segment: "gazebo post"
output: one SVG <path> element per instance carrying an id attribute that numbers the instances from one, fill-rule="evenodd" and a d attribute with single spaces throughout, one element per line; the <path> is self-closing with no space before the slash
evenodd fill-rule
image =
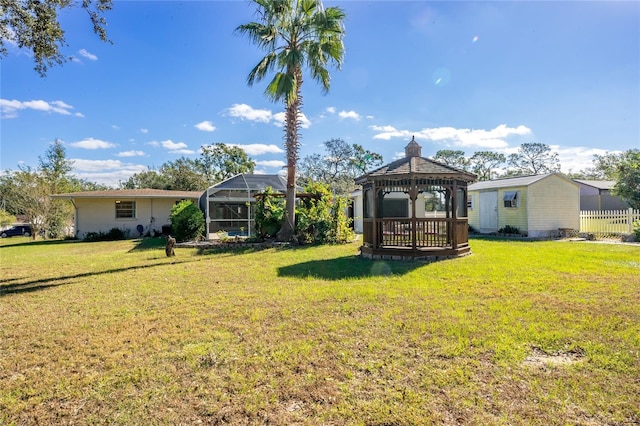
<path id="1" fill-rule="evenodd" d="M 377 249 L 379 245 L 378 240 L 377 230 L 378 228 L 377 219 L 378 199 L 377 195 L 378 191 L 375 179 L 372 186 L 373 196 L 373 202 L 371 207 L 372 211 L 372 243 L 373 249 Z"/>
<path id="2" fill-rule="evenodd" d="M 417 249 L 417 230 L 416 205 L 418 190 L 416 183 L 416 179 L 411 179 L 411 187 L 409 193 L 410 198 L 412 206 L 411 211 L 411 227 L 412 249 L 415 252 Z"/>
<path id="3" fill-rule="evenodd" d="M 452 248 L 457 251 L 458 245 L 457 218 L 457 182 L 454 178 L 453 183 L 451 198 L 452 212 L 451 224 L 452 234 Z"/>

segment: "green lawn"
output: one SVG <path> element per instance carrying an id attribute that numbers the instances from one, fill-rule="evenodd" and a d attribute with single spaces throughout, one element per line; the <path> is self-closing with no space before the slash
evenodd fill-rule
<path id="1" fill-rule="evenodd" d="M 287 248 L 217 252 L 178 248 L 176 258 L 165 258 L 162 240 L 128 241 L 101 243 L 32 241 L 15 238 L 0 241 L 0 424 L 245 424 L 408 425 L 431 424 L 636 424 L 640 422 L 640 246 L 572 242 L 514 242 L 472 239 L 473 256 L 430 264 L 365 260 L 358 257 L 358 245 Z"/>

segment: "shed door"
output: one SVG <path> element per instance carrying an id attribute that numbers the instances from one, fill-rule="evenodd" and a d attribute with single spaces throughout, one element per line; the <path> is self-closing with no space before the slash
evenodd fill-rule
<path id="1" fill-rule="evenodd" d="M 481 231 L 496 231 L 498 227 L 498 215 L 497 211 L 498 193 L 497 191 L 491 191 L 489 192 L 481 192 L 480 195 L 479 211 L 480 217 L 480 227 Z"/>

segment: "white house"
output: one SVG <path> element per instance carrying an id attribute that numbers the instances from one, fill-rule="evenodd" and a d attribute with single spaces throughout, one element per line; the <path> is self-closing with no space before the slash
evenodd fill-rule
<path id="1" fill-rule="evenodd" d="M 107 232 L 114 228 L 120 229 L 130 236 L 135 237 L 148 233 L 168 233 L 171 225 L 170 218 L 171 208 L 177 203 L 183 200 L 190 200 L 196 203 L 202 192 L 157 190 L 153 189 L 135 189 L 133 190 L 119 190 L 91 191 L 51 195 L 51 199 L 69 199 L 75 208 L 74 223 L 76 237 L 83 238 L 90 232 Z"/>
<path id="2" fill-rule="evenodd" d="M 551 173 L 542 175 L 524 176 L 477 182 L 468 186 L 468 209 L 469 225 L 481 233 L 489 233 L 496 232 L 507 225 L 518 228 L 520 232 L 532 237 L 544 237 L 558 235 L 560 229 L 569 229 L 578 230 L 580 226 L 580 189 L 577 183 L 559 174 Z"/>

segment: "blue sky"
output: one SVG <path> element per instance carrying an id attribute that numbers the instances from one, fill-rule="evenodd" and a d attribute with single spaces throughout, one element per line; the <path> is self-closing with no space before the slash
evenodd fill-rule
<path id="1" fill-rule="evenodd" d="M 512 154 L 522 142 L 545 142 L 560 154 L 563 172 L 590 167 L 592 155 L 640 147 L 640 2 L 484 2 L 342 1 L 324 4 L 343 7 L 347 15 L 343 70 L 333 70 L 330 93 L 323 95 L 320 87 L 307 76 L 303 86 L 305 123 L 302 129 L 301 156 L 323 151 L 322 142 L 337 137 L 382 154 L 386 163 L 398 157 L 413 134 L 427 157 L 442 149 L 462 149 L 469 155 L 482 149 Z M 233 31 L 239 25 L 256 19 L 255 8 L 247 1 L 117 1 L 106 16 L 111 44 L 103 43 L 93 33 L 86 15 L 80 10 L 63 11 L 61 18 L 68 44 L 63 51 L 76 59 L 49 71 L 43 79 L 33 69 L 32 57 L 12 46 L 0 63 L 1 130 L 0 170 L 15 169 L 21 164 L 35 167 L 53 139 L 61 139 L 79 177 L 114 186 L 136 173 L 184 156 L 196 158 L 202 145 L 216 143 L 235 144 L 245 149 L 262 173 L 280 173 L 285 161 L 282 124 L 283 108 L 264 97 L 265 81 L 248 88 L 245 77 L 263 53 Z"/>

